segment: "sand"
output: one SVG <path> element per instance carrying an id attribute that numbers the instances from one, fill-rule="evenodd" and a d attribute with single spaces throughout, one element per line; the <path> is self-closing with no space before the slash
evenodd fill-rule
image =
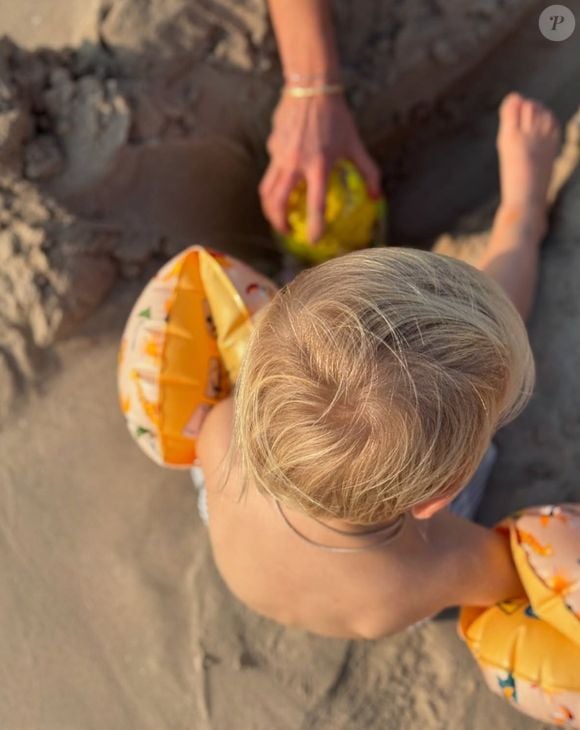
<path id="1" fill-rule="evenodd" d="M 280 261 L 260 212 L 255 188 L 265 163 L 263 145 L 280 76 L 264 3 L 116 0 L 102 3 L 58 2 L 48 15 L 31 2 L 0 8 L 6 39 L 0 45 L 0 572 L 4 580 L 0 598 L 0 727 L 9 730 L 142 730 L 330 730 L 424 728 L 520 730 L 541 727 L 487 692 L 468 653 L 457 637 L 453 614 L 413 631 L 372 643 L 328 640 L 280 627 L 249 612 L 230 595 L 216 572 L 187 474 L 165 471 L 148 461 L 134 445 L 117 410 L 115 386 L 116 345 L 129 308 L 149 275 L 169 255 L 198 240 L 231 250 L 271 274 Z M 383 164 L 392 207 L 391 240 L 442 249 L 472 260 L 485 243 L 497 185 L 493 142 L 497 101 L 511 87 L 541 97 L 566 121 L 580 103 L 578 40 L 550 45 L 537 33 L 538 2 L 490 0 L 389 3 L 372 0 L 336 7 L 347 78 L 356 88 L 351 100 L 370 146 Z M 544 255 L 539 298 L 530 328 L 540 373 L 537 394 L 524 416 L 498 436 L 502 453 L 481 513 L 488 524 L 525 503 L 580 500 L 580 391 L 574 378 L 580 364 L 578 277 L 580 273 L 580 176 L 575 173 L 558 201 Z M 565 167 L 573 169 L 578 149 L 570 144 Z M 566 3 L 580 16 L 580 1 Z"/>

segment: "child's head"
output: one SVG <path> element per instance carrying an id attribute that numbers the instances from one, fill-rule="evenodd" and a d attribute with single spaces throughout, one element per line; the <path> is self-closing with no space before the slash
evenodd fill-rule
<path id="1" fill-rule="evenodd" d="M 524 407 L 533 386 L 534 366 L 525 328 L 516 310 L 497 284 L 473 267 L 450 258 L 426 252 L 395 248 L 380 248 L 353 253 L 304 272 L 277 295 L 264 312 L 252 336 L 236 388 L 235 444 L 245 479 L 288 505 L 317 517 L 334 517 L 365 525 L 396 516 L 432 499 L 454 494 L 465 485 L 477 467 L 497 428 L 515 416 Z"/>

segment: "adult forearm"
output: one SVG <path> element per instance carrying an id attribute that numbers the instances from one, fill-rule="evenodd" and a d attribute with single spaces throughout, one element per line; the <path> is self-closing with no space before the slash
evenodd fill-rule
<path id="1" fill-rule="evenodd" d="M 270 163 L 260 184 L 260 196 L 264 213 L 275 229 L 289 234 L 288 201 L 292 191 L 301 179 L 307 183 L 308 238 L 314 243 L 323 235 L 326 223 L 325 217 L 328 179 L 335 165 L 342 160 L 350 160 L 359 170 L 372 197 L 379 198 L 381 189 L 379 169 L 368 153 L 359 134 L 351 111 L 344 97 L 330 0 L 268 0 L 285 76 L 285 88 L 273 116 L 271 133 L 267 141 Z"/>
<path id="2" fill-rule="evenodd" d="M 267 0 L 277 40 L 283 68 L 286 78 L 301 77 L 305 80 L 337 80 L 339 73 L 339 62 L 332 16 L 330 0 Z"/>

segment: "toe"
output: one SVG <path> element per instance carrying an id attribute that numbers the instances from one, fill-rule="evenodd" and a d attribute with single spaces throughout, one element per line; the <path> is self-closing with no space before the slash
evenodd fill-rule
<path id="1" fill-rule="evenodd" d="M 538 125 L 541 131 L 544 135 L 548 136 L 552 134 L 557 131 L 558 127 L 558 123 L 554 115 L 546 110 L 541 116 L 539 120 Z"/>
<path id="2" fill-rule="evenodd" d="M 534 101 L 527 99 L 523 102 L 520 114 L 522 131 L 529 133 L 534 131 L 537 127 L 537 123 L 540 117 L 541 111 L 538 104 Z"/>
<path id="3" fill-rule="evenodd" d="M 509 122 L 516 122 L 519 120 L 519 116 L 522 104 L 524 100 L 522 96 L 516 92 L 512 92 L 504 98 L 500 107 L 500 114 L 502 121 Z"/>
<path id="4" fill-rule="evenodd" d="M 534 108 L 532 113 L 531 126 L 531 131 L 541 134 L 543 136 L 558 136 L 560 126 L 558 120 L 552 111 L 539 102 L 534 102 Z"/>

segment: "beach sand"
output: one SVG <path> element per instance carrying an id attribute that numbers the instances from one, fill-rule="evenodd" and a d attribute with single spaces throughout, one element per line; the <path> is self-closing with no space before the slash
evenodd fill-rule
<path id="1" fill-rule="evenodd" d="M 8 109 L 0 108 L 0 260 L 4 277 L 0 279 L 0 576 L 0 729 L 13 730 L 390 730 L 425 728 L 429 730 L 528 730 L 545 727 L 521 715 L 485 688 L 470 654 L 458 638 L 453 613 L 411 631 L 375 642 L 336 641 L 282 628 L 246 609 L 228 592 L 216 572 L 188 473 L 157 468 L 133 443 L 117 405 L 115 376 L 117 344 L 129 309 L 146 280 L 166 256 L 199 239 L 227 247 L 270 271 L 277 257 L 258 208 L 255 188 L 264 159 L 261 149 L 278 78 L 262 2 L 231 3 L 230 16 L 212 3 L 199 3 L 204 22 L 193 22 L 178 0 L 166 4 L 119 0 L 101 6 L 94 25 L 85 14 L 67 37 L 73 45 L 101 38 L 118 51 L 114 59 L 100 45 L 82 58 L 62 52 L 62 36 L 49 52 L 50 28 L 37 39 L 25 33 L 29 16 L 21 15 L 2 57 L 14 91 Z M 392 208 L 391 239 L 473 259 L 484 245 L 496 193 L 494 138 L 497 101 L 512 87 L 546 100 L 566 122 L 580 103 L 578 40 L 551 45 L 537 34 L 537 3 L 502 3 L 512 14 L 507 29 L 498 21 L 499 3 L 477 2 L 485 32 L 471 29 L 470 73 L 457 69 L 467 19 L 435 53 L 450 75 L 445 77 L 429 55 L 410 58 L 412 30 L 427 27 L 433 4 L 416 2 L 395 38 L 372 38 L 376 52 L 348 66 L 363 95 L 355 102 L 366 136 L 384 164 Z M 526 413 L 498 435 L 500 456 L 481 514 L 489 525 L 515 508 L 541 502 L 580 501 L 580 338 L 580 173 L 575 172 L 557 202 L 544 252 L 539 297 L 529 329 L 538 363 L 538 390 Z M 370 1 L 355 23 L 343 7 L 338 23 L 358 31 L 342 35 L 345 57 L 360 58 L 381 5 Z M 206 46 L 214 20 L 209 6 L 228 27 L 221 45 Z M 187 63 L 196 62 L 196 86 L 186 94 Z M 235 114 L 221 113 L 238 79 Z M 184 35 L 178 56 L 172 34 L 181 17 Z M 573 169 L 577 147 L 570 143 L 564 167 Z M 380 76 L 398 58 L 399 77 Z M 146 66 L 157 52 L 162 70 Z M 176 81 L 158 96 L 169 75 Z M 240 102 L 254 97 L 252 109 Z"/>

